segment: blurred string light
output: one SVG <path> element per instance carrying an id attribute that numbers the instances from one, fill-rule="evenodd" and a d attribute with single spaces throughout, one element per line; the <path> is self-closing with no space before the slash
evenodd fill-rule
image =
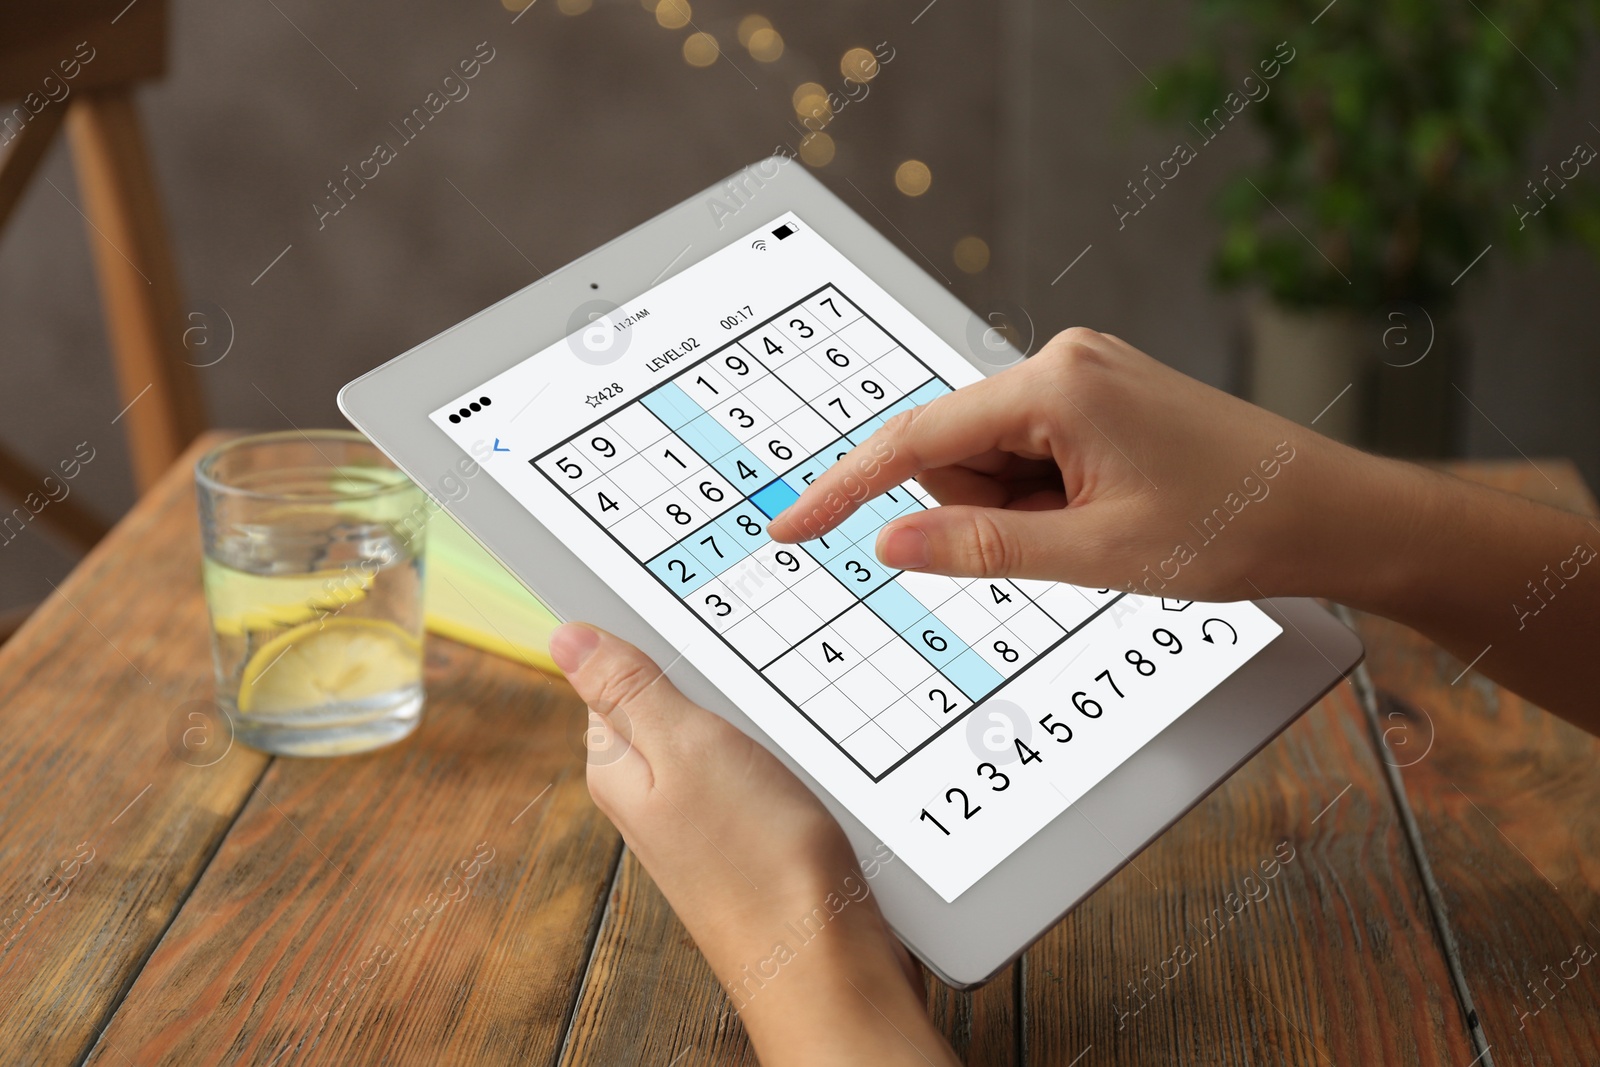
<path id="1" fill-rule="evenodd" d="M 896 187 L 902 194 L 913 197 L 920 196 L 927 192 L 931 184 L 931 172 L 926 163 L 913 159 L 901 163 L 895 171 L 894 180 Z"/>
<path id="2" fill-rule="evenodd" d="M 692 11 L 688 0 L 659 0 L 653 7 L 657 23 L 666 29 L 680 29 L 689 24 L 692 17 Z"/>
<path id="3" fill-rule="evenodd" d="M 792 103 L 797 116 L 802 119 L 814 118 L 825 124 L 832 118 L 833 114 L 826 89 L 818 83 L 806 82 L 797 87 L 792 95 Z"/>
<path id="4" fill-rule="evenodd" d="M 819 168 L 825 166 L 833 160 L 837 148 L 833 140 L 827 133 L 817 132 L 806 137 L 799 146 L 799 153 L 801 160 L 809 166 Z"/>
<path id="5" fill-rule="evenodd" d="M 953 259 L 958 268 L 967 274 L 978 274 L 986 268 L 990 259 L 990 249 L 986 242 L 977 236 L 970 235 L 961 238 L 954 246 Z"/>
<path id="6" fill-rule="evenodd" d="M 844 77 L 860 83 L 869 82 L 879 72 L 879 63 L 873 52 L 861 47 L 854 47 L 845 52 L 840 61 L 840 70 Z"/>
<path id="7" fill-rule="evenodd" d="M 570 16 L 580 15 L 588 11 L 592 6 L 592 0 L 557 0 L 557 8 L 563 14 Z M 512 2 L 520 4 L 522 0 L 512 0 Z M 534 0 L 529 0 L 530 4 Z"/>
<path id="8" fill-rule="evenodd" d="M 738 24 L 736 33 L 740 46 L 749 48 L 752 36 L 758 31 L 765 29 L 772 29 L 772 23 L 764 16 L 757 14 L 751 14 L 742 18 Z"/>
<path id="9" fill-rule="evenodd" d="M 705 68 L 713 65 L 720 56 L 720 47 L 714 36 L 704 32 L 696 32 L 685 39 L 683 43 L 683 55 L 686 62 L 695 67 Z"/>
<path id="10" fill-rule="evenodd" d="M 784 52 L 784 42 L 777 30 L 770 27 L 757 28 L 751 33 L 747 48 L 752 58 L 764 63 L 776 62 Z"/>

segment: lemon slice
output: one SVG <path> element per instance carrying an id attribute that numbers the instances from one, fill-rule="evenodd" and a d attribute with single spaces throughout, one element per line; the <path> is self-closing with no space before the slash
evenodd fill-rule
<path id="1" fill-rule="evenodd" d="M 285 632 L 262 646 L 248 661 L 241 676 L 237 706 L 242 713 L 279 714 L 326 705 L 355 702 L 418 683 L 421 675 L 421 643 L 391 621 L 357 618 L 338 618 L 308 623 Z"/>
<path id="2" fill-rule="evenodd" d="M 341 611 L 369 596 L 377 573 L 357 567 L 292 575 L 257 575 L 230 568 L 207 557 L 203 561 L 203 578 L 215 632 L 228 636 L 243 636 L 258 630 L 297 626 Z"/>

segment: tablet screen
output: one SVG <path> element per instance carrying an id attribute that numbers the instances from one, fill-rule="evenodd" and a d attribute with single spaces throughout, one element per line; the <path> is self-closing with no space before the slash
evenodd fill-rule
<path id="1" fill-rule="evenodd" d="M 770 541 L 765 525 L 817 475 L 895 414 L 980 378 L 979 372 L 794 213 L 786 213 L 618 307 L 602 302 L 575 310 L 574 333 L 430 414 L 439 426 L 946 901 L 955 899 L 1279 634 L 1280 627 L 1251 603 L 1201 604 L 1027 580 L 962 580 L 885 568 L 873 552 L 877 531 L 889 519 L 936 504 L 914 481 L 886 492 L 826 536 L 795 546 Z"/>

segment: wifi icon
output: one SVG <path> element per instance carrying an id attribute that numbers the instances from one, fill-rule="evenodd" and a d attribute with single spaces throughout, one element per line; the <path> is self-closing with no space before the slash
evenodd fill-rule
<path id="1" fill-rule="evenodd" d="M 767 247 L 766 242 L 762 239 L 758 239 L 752 242 L 752 248 L 758 251 L 765 251 Z"/>

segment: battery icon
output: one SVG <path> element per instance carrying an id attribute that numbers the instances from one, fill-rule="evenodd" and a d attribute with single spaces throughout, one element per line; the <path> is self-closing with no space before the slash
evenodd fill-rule
<path id="1" fill-rule="evenodd" d="M 773 230 L 771 234 L 781 241 L 796 232 L 792 226 L 785 224 Z"/>

